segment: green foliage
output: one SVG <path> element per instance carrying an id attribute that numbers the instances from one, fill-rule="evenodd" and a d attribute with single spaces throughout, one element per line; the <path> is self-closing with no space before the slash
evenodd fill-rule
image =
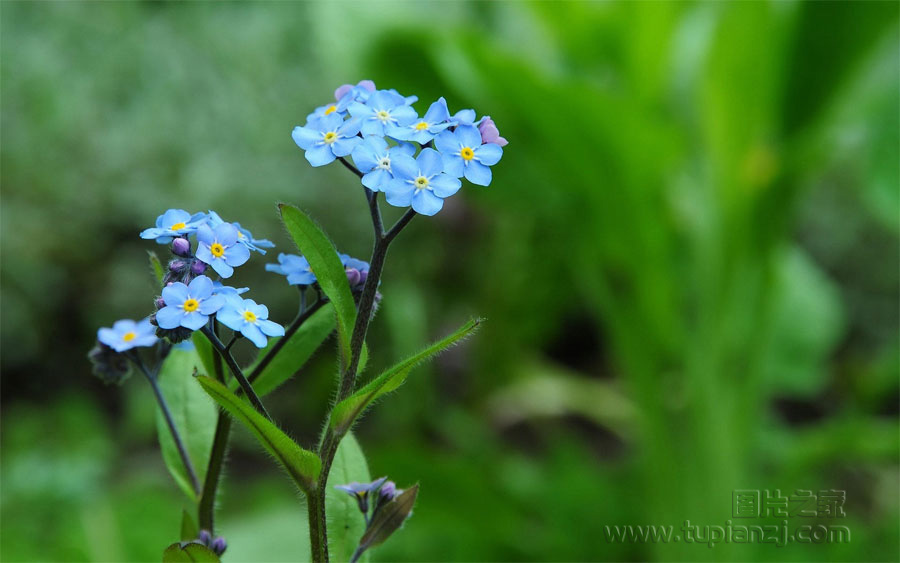
<path id="1" fill-rule="evenodd" d="M 272 423 L 220 383 L 205 376 L 198 376 L 197 380 L 205 391 L 224 409 L 244 424 L 287 471 L 290 476 L 301 490 L 307 492 L 314 486 L 322 464 L 317 455 L 301 447 Z"/>
<path id="2" fill-rule="evenodd" d="M 353 553 L 363 533 L 365 526 L 363 517 L 358 508 L 356 500 L 344 492 L 333 487 L 354 482 L 362 483 L 372 481 L 366 459 L 353 433 L 348 433 L 341 441 L 330 471 L 326 491 L 326 513 L 328 520 L 328 533 L 329 553 L 332 560 L 339 561 L 348 561 Z"/>
<path id="3" fill-rule="evenodd" d="M 197 538 L 199 533 L 199 528 L 194 518 L 187 510 L 182 510 L 182 517 L 180 537 L 181 541 L 191 541 Z"/>
<path id="4" fill-rule="evenodd" d="M 165 274 L 165 270 L 159 259 L 158 255 L 153 251 L 148 251 L 149 263 L 154 277 L 159 284 L 161 284 L 163 280 Z"/>
<path id="5" fill-rule="evenodd" d="M 398 388 L 405 380 L 412 369 L 469 336 L 476 330 L 482 321 L 478 319 L 472 319 L 455 332 L 441 340 L 432 344 L 416 354 L 396 364 L 384 372 L 346 399 L 335 405 L 331 413 L 330 424 L 336 434 L 341 435 L 347 431 L 371 403 L 378 398 Z"/>
<path id="6" fill-rule="evenodd" d="M 361 539 L 359 543 L 361 549 L 367 549 L 381 544 L 389 538 L 394 532 L 400 528 L 412 512 L 418 492 L 419 485 L 415 484 L 379 509 L 373 518 L 371 524 Z"/>
<path id="7" fill-rule="evenodd" d="M 217 415 L 216 408 L 196 384 L 192 375 L 203 367 L 196 350 L 190 349 L 174 348 L 166 359 L 158 377 L 159 386 L 168 404 L 174 423 L 181 436 L 200 482 L 204 479 L 206 467 L 209 459 Z M 190 499 L 197 501 L 197 497 L 165 420 L 161 411 L 157 409 L 156 421 L 157 431 L 165 463 L 176 482 Z"/>
<path id="8" fill-rule="evenodd" d="M 333 304 L 336 315 L 342 365 L 348 365 L 350 357 L 350 341 L 356 318 L 356 309 L 345 271 L 333 244 L 309 216 L 297 208 L 286 204 L 279 204 L 282 221 L 302 254 L 306 257 L 314 274 L 323 292 Z"/>
<path id="9" fill-rule="evenodd" d="M 314 353 L 335 329 L 335 315 L 330 302 L 311 315 L 290 338 L 274 358 L 262 371 L 253 384 L 254 389 L 258 395 L 263 396 L 275 390 L 301 369 Z M 270 338 L 267 347 L 261 350 L 256 362 L 246 369 L 247 373 L 251 372 L 259 362 L 281 338 Z"/>
<path id="10" fill-rule="evenodd" d="M 181 543 L 174 543 L 167 547 L 163 554 L 162 559 L 163 563 L 188 563 L 192 562 L 205 563 L 218 563 L 220 559 L 214 552 L 207 547 L 203 545 L 195 543 L 187 543 L 183 547 Z"/>

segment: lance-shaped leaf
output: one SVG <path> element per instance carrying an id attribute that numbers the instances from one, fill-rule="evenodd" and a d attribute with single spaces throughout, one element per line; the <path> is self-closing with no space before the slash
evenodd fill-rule
<path id="1" fill-rule="evenodd" d="M 325 492 L 326 501 L 326 513 L 328 517 L 328 539 L 330 558 L 335 561 L 349 561 L 365 528 L 365 524 L 360 514 L 356 500 L 346 493 L 335 488 L 335 486 L 355 482 L 367 482 L 371 480 L 366 459 L 357 441 L 352 433 L 348 433 L 341 441 L 331 467 Z"/>
<path id="2" fill-rule="evenodd" d="M 183 509 L 180 537 L 182 541 L 191 541 L 197 538 L 199 533 L 199 527 L 193 518 L 188 512 L 189 511 Z"/>
<path id="3" fill-rule="evenodd" d="M 209 563 L 216 563 L 220 562 L 219 557 L 212 550 L 205 546 L 198 543 L 179 543 L 172 543 L 163 553 L 162 560 L 163 563 L 188 563 L 192 562 Z"/>
<path id="4" fill-rule="evenodd" d="M 303 492 L 309 493 L 314 486 L 321 468 L 321 461 L 317 455 L 301 447 L 276 426 L 220 383 L 208 377 L 201 376 L 197 379 L 205 391 L 224 409 L 248 427 L 261 443 L 285 468 Z"/>
<path id="5" fill-rule="evenodd" d="M 428 360 L 467 337 L 480 325 L 482 319 L 473 319 L 452 334 L 439 341 L 434 343 L 418 353 L 394 365 L 349 397 L 336 405 L 331 414 L 330 423 L 333 430 L 338 436 L 348 431 L 354 422 L 375 399 L 398 388 L 405 380 L 410 371 L 421 363 Z"/>
<path id="6" fill-rule="evenodd" d="M 355 303 L 351 293 L 345 270 L 333 244 L 309 216 L 297 208 L 286 204 L 279 205 L 284 224 L 302 254 L 308 261 L 321 289 L 334 306 L 336 314 L 342 365 L 349 365 L 351 351 L 350 341 L 357 314 Z"/>
<path id="7" fill-rule="evenodd" d="M 165 272 L 164 268 L 160 260 L 157 255 L 154 251 L 148 251 L 148 255 L 152 273 L 159 284 L 162 284 Z"/>
<path id="8" fill-rule="evenodd" d="M 199 331 L 195 331 L 192 335 L 191 339 L 198 356 L 202 364 L 204 373 L 210 376 L 215 376 L 215 354 L 211 343 L 208 338 Z"/>
<path id="9" fill-rule="evenodd" d="M 309 359 L 313 354 L 335 329 L 335 319 L 332 305 L 328 303 L 311 315 L 303 323 L 282 347 L 271 361 L 264 368 L 253 382 L 254 389 L 260 397 L 271 392 L 295 374 Z M 271 338 L 267 347 L 260 351 L 259 358 L 247 371 L 254 370 L 261 360 L 281 338 Z"/>
<path id="10" fill-rule="evenodd" d="M 378 508 L 368 528 L 360 540 L 357 553 L 360 554 L 370 547 L 379 545 L 389 538 L 394 532 L 400 528 L 412 512 L 420 485 L 416 484 L 403 492 L 391 501 Z"/>

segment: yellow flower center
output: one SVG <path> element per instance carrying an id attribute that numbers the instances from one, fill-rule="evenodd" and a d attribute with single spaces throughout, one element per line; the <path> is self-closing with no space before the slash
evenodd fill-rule
<path id="1" fill-rule="evenodd" d="M 376 116 L 380 121 L 385 122 L 389 121 L 390 119 L 390 114 L 388 111 L 384 110 L 379 110 L 381 111 L 376 112 Z"/>
<path id="2" fill-rule="evenodd" d="M 326 115 L 326 116 L 336 111 L 336 105 L 331 105 L 325 110 L 324 115 Z"/>
<path id="3" fill-rule="evenodd" d="M 418 190 L 426 189 L 429 185 L 429 179 L 424 176 L 419 176 L 414 180 L 415 188 Z"/>
<path id="4" fill-rule="evenodd" d="M 188 298 L 190 299 L 185 300 L 182 306 L 185 312 L 192 312 L 196 311 L 199 307 L 199 301 L 193 298 Z"/>
<path id="5" fill-rule="evenodd" d="M 135 332 L 131 331 L 126 333 L 125 333 L 122 338 L 124 342 L 129 342 L 135 339 L 137 335 L 136 334 Z"/>
<path id="6" fill-rule="evenodd" d="M 257 320 L 257 316 L 251 311 L 247 310 L 243 313 L 243 317 L 245 321 L 251 323 L 255 323 Z"/>
<path id="7" fill-rule="evenodd" d="M 326 144 L 330 144 L 336 141 L 338 137 L 337 133 L 332 131 L 325 133 L 323 140 Z"/>
<path id="8" fill-rule="evenodd" d="M 210 247 L 210 251 L 213 255 L 213 256 L 217 258 L 222 257 L 225 253 L 225 248 L 219 243 L 213 243 Z"/>
<path id="9" fill-rule="evenodd" d="M 418 132 L 419 131 L 426 129 L 428 126 L 427 122 L 422 121 L 417 124 L 416 124 L 415 128 Z"/>
<path id="10" fill-rule="evenodd" d="M 177 222 L 179 223 L 176 223 L 171 226 L 171 230 L 176 231 L 186 228 L 186 223 L 182 222 Z"/>
<path id="11" fill-rule="evenodd" d="M 463 159 L 467 161 L 468 161 L 474 158 L 474 150 L 469 147 L 465 147 L 461 149 L 460 154 Z"/>

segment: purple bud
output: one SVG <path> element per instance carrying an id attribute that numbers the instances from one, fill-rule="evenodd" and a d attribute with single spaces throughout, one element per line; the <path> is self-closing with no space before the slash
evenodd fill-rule
<path id="1" fill-rule="evenodd" d="M 155 300 L 155 304 L 157 308 L 157 309 L 161 309 L 165 307 L 166 305 L 165 300 L 160 297 Z"/>
<path id="2" fill-rule="evenodd" d="M 398 494 L 395 483 L 392 481 L 388 481 L 383 484 L 380 490 L 380 497 L 387 501 L 391 500 Z"/>
<path id="3" fill-rule="evenodd" d="M 206 546 L 209 546 L 212 540 L 212 536 L 208 530 L 203 529 L 199 531 L 197 539 L 199 542 Z"/>
<path id="4" fill-rule="evenodd" d="M 366 282 L 368 275 L 369 271 L 367 270 L 364 270 L 360 271 L 360 275 L 359 282 L 357 283 L 363 284 Z"/>
<path id="5" fill-rule="evenodd" d="M 354 268 L 346 268 L 345 272 L 347 276 L 349 284 L 352 288 L 358 285 L 360 281 L 361 276 L 360 271 Z"/>
<path id="6" fill-rule="evenodd" d="M 191 272 L 196 275 L 200 275 L 204 273 L 206 269 L 206 264 L 196 259 L 191 266 Z"/>
<path id="7" fill-rule="evenodd" d="M 508 144 L 507 140 L 499 135 L 499 131 L 492 119 L 488 116 L 485 116 L 478 125 L 479 133 L 480 131 L 483 143 L 493 143 L 502 147 Z"/>
<path id="8" fill-rule="evenodd" d="M 190 243 L 187 239 L 179 237 L 175 239 L 172 244 L 172 252 L 176 255 L 184 257 L 190 256 L 190 252 L 191 248 Z"/>
<path id="9" fill-rule="evenodd" d="M 334 93 L 336 101 L 340 101 L 344 96 L 348 92 L 354 87 L 350 84 L 344 84 L 337 88 Z M 376 88 L 374 82 L 370 80 L 362 80 L 356 85 L 367 90 L 370 92 L 374 92 Z"/>
<path id="10" fill-rule="evenodd" d="M 172 260 L 168 266 L 170 271 L 174 272 L 178 272 L 184 269 L 186 265 L 184 261 L 180 260 Z"/>
<path id="11" fill-rule="evenodd" d="M 214 539 L 210 547 L 216 554 L 220 556 L 226 551 L 227 547 L 227 542 L 223 537 L 219 536 Z"/>

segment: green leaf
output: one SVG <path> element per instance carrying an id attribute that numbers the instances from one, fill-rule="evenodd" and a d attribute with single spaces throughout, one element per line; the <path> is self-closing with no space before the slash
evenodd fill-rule
<path id="1" fill-rule="evenodd" d="M 220 383 L 208 377 L 201 376 L 197 379 L 205 391 L 224 409 L 248 427 L 268 451 L 283 465 L 297 485 L 305 492 L 309 492 L 314 485 L 321 469 L 321 462 L 317 455 L 301 447 L 276 426 Z"/>
<path id="2" fill-rule="evenodd" d="M 264 369 L 253 383 L 254 390 L 261 396 L 268 394 L 293 376 L 309 359 L 335 328 L 335 319 L 332 306 L 328 303 L 309 317 L 305 321 Z M 271 338 L 267 347 L 260 351 L 259 359 L 263 358 L 280 339 Z M 254 368 L 260 361 L 256 361 L 247 371 Z"/>
<path id="3" fill-rule="evenodd" d="M 216 407 L 194 383 L 192 375 L 196 369 L 202 370 L 201 362 L 196 350 L 175 348 L 170 353 L 164 362 L 158 378 L 159 387 L 167 403 L 175 425 L 178 430 L 201 484 L 202 484 L 209 458 L 217 417 Z M 177 483 L 192 500 L 196 501 L 197 497 L 162 412 L 157 408 L 156 422 L 164 462 Z"/>
<path id="4" fill-rule="evenodd" d="M 159 259 L 157 255 L 154 251 L 148 251 L 148 255 L 151 269 L 158 283 L 162 284 L 165 272 L 164 268 Z"/>
<path id="5" fill-rule="evenodd" d="M 220 559 L 212 550 L 205 546 L 197 543 L 188 543 L 183 545 L 180 543 L 173 543 L 164 551 L 162 559 L 163 563 L 187 563 L 191 562 L 212 563 L 218 563 Z"/>
<path id="6" fill-rule="evenodd" d="M 331 559 L 337 561 L 348 561 L 353 553 L 365 529 L 365 523 L 362 515 L 359 511 L 356 500 L 344 492 L 334 488 L 335 486 L 356 482 L 367 482 L 371 480 L 366 460 L 358 443 L 351 432 L 342 439 L 336 454 L 328 478 L 328 482 L 325 493 L 326 501 L 326 512 L 328 516 L 328 540 Z"/>
<path id="7" fill-rule="evenodd" d="M 181 526 L 181 533 L 180 537 L 181 541 L 190 541 L 196 539 L 199 533 L 199 527 L 193 518 L 187 510 L 183 510 Z"/>
<path id="8" fill-rule="evenodd" d="M 279 204 L 284 224 L 300 251 L 307 259 L 322 290 L 334 306 L 336 314 L 340 349 L 343 365 L 348 365 L 351 352 L 350 343 L 357 312 L 344 269 L 333 244 L 309 216 L 297 208 L 286 204 Z"/>
<path id="9" fill-rule="evenodd" d="M 420 485 L 416 484 L 403 492 L 394 499 L 380 508 L 373 518 L 371 523 L 359 543 L 360 549 L 365 550 L 371 547 L 379 545 L 389 538 L 394 532 L 400 528 L 412 512 Z"/>
<path id="10" fill-rule="evenodd" d="M 215 376 L 215 353 L 211 343 L 207 337 L 200 331 L 195 331 L 192 335 L 192 341 L 203 367 L 203 371 L 206 375 Z"/>
<path id="11" fill-rule="evenodd" d="M 372 402 L 381 396 L 398 388 L 405 380 L 410 371 L 418 365 L 450 347 L 470 335 L 481 324 L 481 319 L 473 319 L 449 336 L 429 346 L 420 352 L 394 365 L 355 393 L 335 406 L 331 414 L 330 423 L 336 434 L 340 435 L 349 430 L 353 423 Z"/>

